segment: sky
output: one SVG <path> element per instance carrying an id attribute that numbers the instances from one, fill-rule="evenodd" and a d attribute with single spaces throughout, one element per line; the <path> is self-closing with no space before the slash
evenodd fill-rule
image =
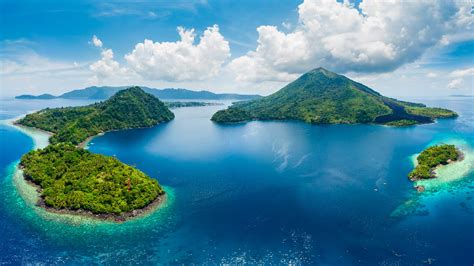
<path id="1" fill-rule="evenodd" d="M 407 98 L 421 96 L 474 95 L 474 28 L 473 5 L 471 0 L 447 1 L 368 0 L 356 1 L 316 0 L 292 1 L 248 0 L 128 1 L 41 1 L 1 0 L 0 5 L 0 97 L 9 97 L 21 94 L 61 93 L 89 86 L 111 86 L 140 85 L 158 88 L 170 87 L 223 92 L 270 94 L 312 69 L 320 67 L 348 76 L 388 96 Z"/>

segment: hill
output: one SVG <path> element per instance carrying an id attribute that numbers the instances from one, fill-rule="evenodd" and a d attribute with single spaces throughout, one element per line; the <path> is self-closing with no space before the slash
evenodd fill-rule
<path id="1" fill-rule="evenodd" d="M 70 142 L 77 145 L 90 137 L 106 131 L 121 129 L 148 127 L 172 120 L 175 116 L 161 101 L 152 95 L 145 93 L 140 87 L 132 87 L 118 92 L 108 100 L 90 105 L 81 107 L 49 108 L 27 115 L 23 118 L 17 121 L 18 124 L 37 128 L 54 133 L 50 140 L 51 143 Z"/>
<path id="2" fill-rule="evenodd" d="M 78 148 L 70 144 L 62 143 L 54 145 L 50 145 L 43 149 L 31 151 L 23 156 L 20 163 L 25 178 L 40 187 L 40 205 L 60 211 L 88 211 L 94 214 L 106 214 L 111 215 L 116 219 L 118 215 L 131 214 L 125 216 L 135 216 L 132 211 L 146 207 L 157 200 L 165 193 L 156 180 L 151 178 L 142 172 L 132 167 L 122 163 L 115 158 L 98 154 L 93 154 L 89 151 Z"/>
<path id="3" fill-rule="evenodd" d="M 240 122 L 252 120 L 300 120 L 308 123 L 323 124 L 338 124 L 371 123 L 393 125 L 399 126 L 433 122 L 433 118 L 454 117 L 458 115 L 450 110 L 439 108 L 429 108 L 422 104 L 406 102 L 386 97 L 364 85 L 354 81 L 344 76 L 334 73 L 322 68 L 317 68 L 303 75 L 273 94 L 259 99 L 236 103 L 227 109 L 219 111 L 212 116 L 211 120 L 220 123 Z"/>
<path id="4" fill-rule="evenodd" d="M 37 96 L 31 95 L 20 95 L 15 97 L 15 98 L 20 99 L 52 99 L 56 98 L 56 96 L 49 94 L 42 94 Z"/>
<path id="5" fill-rule="evenodd" d="M 214 93 L 204 90 L 200 91 L 196 91 L 185 89 L 165 88 L 167 89 L 157 89 L 145 87 L 141 87 L 144 91 L 161 99 L 198 99 L 221 100 L 231 99 L 232 100 L 250 100 L 262 97 L 258 95 L 249 95 L 226 93 Z M 93 86 L 68 92 L 58 96 L 54 96 L 50 94 L 45 94 L 37 96 L 31 95 L 22 95 L 14 97 L 18 99 L 50 99 L 54 98 L 69 99 L 92 100 L 105 100 L 109 98 L 119 91 L 127 88 L 131 86 L 111 87 L 106 86 L 100 87 Z M 45 98 L 44 95 L 49 95 L 49 97 Z"/>

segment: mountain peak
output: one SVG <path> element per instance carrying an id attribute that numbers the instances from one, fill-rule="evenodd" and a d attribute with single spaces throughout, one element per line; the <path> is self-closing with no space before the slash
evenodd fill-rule
<path id="1" fill-rule="evenodd" d="M 326 69 L 322 67 L 318 67 L 308 72 L 308 74 L 322 74 L 328 77 L 335 77 L 339 75 Z"/>

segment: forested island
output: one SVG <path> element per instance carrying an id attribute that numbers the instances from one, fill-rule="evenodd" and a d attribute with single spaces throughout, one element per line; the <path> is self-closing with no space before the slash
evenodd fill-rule
<path id="1" fill-rule="evenodd" d="M 118 92 L 108 100 L 86 106 L 76 107 L 52 108 L 47 108 L 35 113 L 29 114 L 17 121 L 18 124 L 37 128 L 54 133 L 50 140 L 52 144 L 63 142 L 69 142 L 76 145 L 97 134 L 108 131 L 122 129 L 149 127 L 172 120 L 175 116 L 161 101 L 152 95 L 145 93 L 140 87 L 133 87 Z"/>
<path id="2" fill-rule="evenodd" d="M 20 166 L 26 179 L 32 182 L 40 188 L 41 198 L 39 204 L 54 211 L 65 212 L 75 212 L 96 215 L 102 218 L 124 219 L 138 214 L 137 210 L 141 210 L 153 203 L 161 200 L 160 196 L 164 195 L 164 191 L 155 179 L 150 178 L 146 174 L 111 157 L 92 153 L 68 143 L 51 144 L 45 148 L 29 152 L 21 158 Z"/>
<path id="3" fill-rule="evenodd" d="M 427 179 L 436 177 L 434 171 L 435 168 L 442 165 L 445 165 L 458 160 L 462 158 L 462 153 L 453 145 L 444 144 L 430 147 L 426 149 L 419 154 L 417 158 L 417 165 L 413 171 L 409 173 L 408 177 L 413 181 L 423 179 Z"/>
<path id="4" fill-rule="evenodd" d="M 218 123 L 230 123 L 257 120 L 297 120 L 315 124 L 348 124 L 365 123 L 382 124 L 392 126 L 406 126 L 424 123 L 432 123 L 434 119 L 443 118 L 458 117 L 455 112 L 441 108 L 429 108 L 422 104 L 401 101 L 384 96 L 362 84 L 322 68 L 317 68 L 305 74 L 273 94 L 262 98 L 249 101 L 235 103 L 227 109 L 219 111 L 212 116 L 211 120 Z"/>
<path id="5" fill-rule="evenodd" d="M 153 126 L 173 119 L 174 115 L 161 101 L 138 87 L 133 87 L 118 92 L 107 101 L 81 107 L 73 107 L 46 109 L 26 116 L 16 122 L 16 124 L 40 129 L 54 133 L 50 138 L 50 145 L 45 148 L 29 152 L 21 158 L 20 167 L 26 180 L 31 182 L 38 187 L 40 194 L 38 205 L 54 212 L 79 214 L 104 219 L 113 219 L 117 221 L 123 221 L 128 218 L 136 216 L 158 205 L 164 198 L 165 192 L 156 180 L 151 178 L 139 170 L 127 165 L 112 157 L 92 153 L 81 148 L 81 143 L 89 137 L 104 131 Z"/>

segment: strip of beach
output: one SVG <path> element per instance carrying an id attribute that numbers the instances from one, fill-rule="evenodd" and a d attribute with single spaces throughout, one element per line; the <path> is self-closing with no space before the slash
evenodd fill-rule
<path id="1" fill-rule="evenodd" d="M 112 214 L 95 214 L 89 211 L 79 210 L 56 209 L 45 205 L 40 195 L 41 188 L 35 184 L 29 181 L 24 177 L 22 169 L 17 162 L 14 169 L 13 176 L 13 181 L 19 193 L 29 206 L 36 209 L 38 213 L 44 216 L 58 216 L 56 218 L 63 218 L 69 221 L 76 223 L 96 221 L 108 222 L 122 222 L 133 219 L 147 216 L 160 208 L 165 203 L 167 198 L 166 193 L 158 197 L 152 202 L 143 208 L 134 210 L 129 212 L 118 215 Z M 24 116 L 14 118 L 2 121 L 5 125 L 13 127 L 30 137 L 33 141 L 33 149 L 41 149 L 46 147 L 50 144 L 49 139 L 54 133 L 35 128 L 19 125 L 14 122 Z M 78 146 L 81 148 L 86 148 L 88 144 L 95 136 L 89 138 Z"/>
<path id="2" fill-rule="evenodd" d="M 454 140 L 444 141 L 448 144 L 452 144 L 458 147 L 459 158 L 455 161 L 453 161 L 445 165 L 439 165 L 433 169 L 435 177 L 428 179 L 422 179 L 414 180 L 414 187 L 416 188 L 423 187 L 423 190 L 429 190 L 436 189 L 446 184 L 457 181 L 468 175 L 474 168 L 474 152 L 466 143 L 461 140 L 453 139 Z M 417 166 L 417 158 L 419 154 L 415 154 L 410 157 L 413 164 L 413 168 Z M 435 145 L 439 143 L 434 143 L 429 145 Z"/>

